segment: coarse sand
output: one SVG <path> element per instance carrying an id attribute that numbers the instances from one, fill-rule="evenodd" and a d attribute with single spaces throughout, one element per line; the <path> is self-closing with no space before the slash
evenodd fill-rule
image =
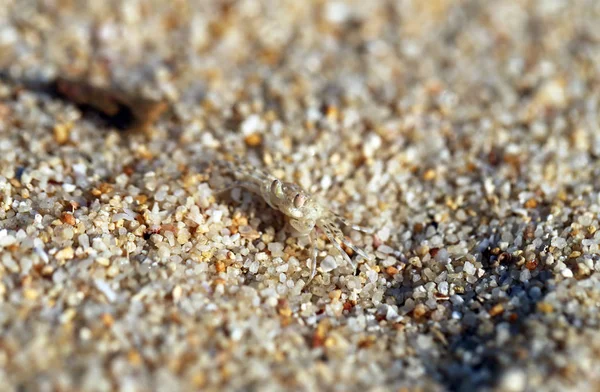
<path id="1" fill-rule="evenodd" d="M 597 0 L 403 1 L 326 1 L 0 0 L 0 391 L 178 391 L 197 390 L 276 391 L 596 391 L 600 389 L 600 4 Z M 349 221 L 374 229 L 374 235 L 343 229 L 351 241 L 372 256 L 355 271 L 321 234 L 318 240 L 319 271 L 310 284 L 310 245 L 305 237 L 291 236 L 283 215 L 244 189 L 218 194 L 212 161 L 236 157 L 306 189 Z M 168 104 L 169 110 L 143 130 L 121 130 L 94 112 L 52 94 L 45 86 L 60 76 Z"/>

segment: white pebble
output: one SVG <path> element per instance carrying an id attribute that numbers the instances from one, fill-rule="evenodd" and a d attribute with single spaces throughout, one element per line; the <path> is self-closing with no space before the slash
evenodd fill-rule
<path id="1" fill-rule="evenodd" d="M 389 306 L 388 304 L 386 314 L 386 319 L 392 321 L 396 320 L 399 316 L 397 312 L 394 308 L 393 306 Z"/>
<path id="2" fill-rule="evenodd" d="M 455 305 L 461 305 L 464 303 L 464 299 L 460 296 L 455 294 L 450 297 L 450 301 Z"/>
<path id="3" fill-rule="evenodd" d="M 320 185 L 323 190 L 325 190 L 329 189 L 332 184 L 332 180 L 331 176 L 327 175 L 324 175 L 321 180 Z"/>
<path id="4" fill-rule="evenodd" d="M 476 271 L 476 269 L 474 265 L 470 262 L 467 261 L 464 265 L 463 268 L 464 272 L 469 275 L 474 275 Z"/>
<path id="5" fill-rule="evenodd" d="M 0 44 L 3 46 L 7 46 L 12 44 L 18 41 L 20 37 L 20 35 L 18 31 L 12 26 L 3 26 L 0 30 Z"/>
<path id="6" fill-rule="evenodd" d="M 212 221 L 216 223 L 222 222 L 221 221 L 223 215 L 223 212 L 220 210 L 216 210 L 212 211 Z"/>
<path id="7" fill-rule="evenodd" d="M 447 263 L 449 258 L 448 255 L 448 251 L 444 248 L 440 248 L 442 249 L 439 249 L 435 256 L 435 260 L 440 263 L 446 264 Z"/>
<path id="8" fill-rule="evenodd" d="M 254 114 L 249 116 L 245 119 L 241 125 L 241 130 L 244 135 L 249 135 L 257 132 L 262 129 L 264 125 L 259 115 Z"/>
<path id="9" fill-rule="evenodd" d="M 112 289 L 108 283 L 103 280 L 97 279 L 94 281 L 96 286 L 105 296 L 109 302 L 114 302 L 117 298 L 117 293 Z"/>
<path id="10" fill-rule="evenodd" d="M 377 282 L 378 276 L 377 272 L 373 270 L 368 270 L 366 273 L 367 277 L 371 283 L 373 283 Z"/>
<path id="11" fill-rule="evenodd" d="M 82 164 L 75 164 L 72 166 L 73 172 L 79 175 L 86 175 L 87 170 L 87 166 L 85 164 L 81 163 Z"/>
<path id="12" fill-rule="evenodd" d="M 196 224 L 200 225 L 204 223 L 204 218 L 200 212 L 200 208 L 196 205 L 194 205 L 190 207 L 188 218 L 192 220 Z"/>
<path id="13" fill-rule="evenodd" d="M 443 281 L 443 282 L 438 283 L 438 290 L 440 294 L 444 295 L 448 295 L 449 291 L 449 287 L 448 282 Z"/>
<path id="14" fill-rule="evenodd" d="M 63 190 L 68 193 L 69 193 L 73 192 L 76 188 L 77 187 L 73 184 L 65 183 L 62 186 Z"/>
<path id="15" fill-rule="evenodd" d="M 500 381 L 500 391 L 511 392 L 517 392 L 524 391 L 527 386 L 527 376 L 522 370 L 518 369 L 510 369 L 503 375 Z"/>
<path id="16" fill-rule="evenodd" d="M 256 261 L 255 261 L 251 263 L 249 268 L 249 272 L 253 273 L 251 274 L 256 274 L 258 272 L 260 264 Z"/>
<path id="17" fill-rule="evenodd" d="M 42 246 L 35 246 L 34 249 L 35 251 L 45 263 L 48 263 L 49 261 L 49 257 L 47 253 L 45 251 Z"/>
<path id="18" fill-rule="evenodd" d="M 367 137 L 363 145 L 363 152 L 366 157 L 370 157 L 374 156 L 375 152 L 380 148 L 382 144 L 382 140 L 381 139 L 377 134 L 372 133 L 367 136 Z"/>
<path id="19" fill-rule="evenodd" d="M 377 249 L 377 251 L 387 255 L 388 254 L 392 254 L 394 249 L 389 246 L 385 245 L 380 245 Z"/>
<path id="20" fill-rule="evenodd" d="M 7 234 L 7 230 L 5 229 L 0 231 L 0 248 L 9 246 L 15 244 L 17 241 L 15 237 L 11 235 Z"/>
<path id="21" fill-rule="evenodd" d="M 562 248 L 566 247 L 567 243 L 566 239 L 565 239 L 561 237 L 556 237 L 552 239 L 551 244 L 553 246 L 559 249 L 564 249 Z"/>
<path id="22" fill-rule="evenodd" d="M 530 269 L 523 269 L 520 274 L 519 279 L 522 282 L 528 282 L 531 277 L 531 272 L 528 270 Z"/>
<path id="23" fill-rule="evenodd" d="M 564 268 L 561 272 L 562 275 L 566 278 L 572 278 L 573 276 L 573 271 L 568 268 Z"/>
<path id="24" fill-rule="evenodd" d="M 385 241 L 384 242 L 388 240 L 390 236 L 390 229 L 387 227 L 385 227 L 383 228 L 377 232 L 377 235 L 381 241 Z"/>
<path id="25" fill-rule="evenodd" d="M 284 255 L 283 251 L 284 247 L 284 244 L 277 242 L 273 242 L 268 244 L 268 249 L 273 257 L 280 257 Z"/>
<path id="26" fill-rule="evenodd" d="M 336 268 L 338 266 L 334 257 L 330 255 L 327 255 L 321 262 L 320 267 L 323 272 L 329 272 Z"/>
<path id="27" fill-rule="evenodd" d="M 342 2 L 334 2 L 326 3 L 325 12 L 325 17 L 330 23 L 339 24 L 344 22 L 350 15 L 350 10 L 348 6 Z"/>

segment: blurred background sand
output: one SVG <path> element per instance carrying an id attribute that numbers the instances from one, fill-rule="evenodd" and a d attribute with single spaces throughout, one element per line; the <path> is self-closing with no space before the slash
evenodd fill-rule
<path id="1" fill-rule="evenodd" d="M 0 384 L 3 390 L 71 391 L 214 390 L 487 390 L 510 391 L 598 390 L 599 383 L 600 224 L 599 139 L 600 3 L 592 0 L 484 1 L 152 1 L 0 0 Z M 319 239 L 319 273 L 307 286 L 309 246 L 286 231 L 282 216 L 245 191 L 218 198 L 212 191 L 206 166 L 213 159 L 236 155 L 322 197 L 331 208 L 355 223 L 375 228 L 375 235 L 346 232 L 350 239 L 374 257 L 355 274 L 324 238 Z M 136 131 L 119 129 L 96 114 L 58 97 L 47 88 L 58 76 L 124 94 L 141 121 L 151 115 L 139 100 L 164 101 L 168 107 L 161 118 Z"/>

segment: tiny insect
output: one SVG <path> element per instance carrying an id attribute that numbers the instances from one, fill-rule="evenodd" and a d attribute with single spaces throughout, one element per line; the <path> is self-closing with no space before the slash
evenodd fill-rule
<path id="1" fill-rule="evenodd" d="M 298 237 L 309 236 L 312 249 L 311 273 L 309 283 L 315 277 L 317 270 L 317 261 L 316 230 L 324 232 L 328 239 L 336 249 L 355 270 L 358 266 L 341 247 L 342 243 L 366 260 L 371 259 L 364 251 L 347 240 L 337 224 L 338 222 L 355 230 L 371 234 L 374 233 L 371 229 L 352 224 L 320 203 L 299 185 L 289 182 L 282 181 L 269 173 L 265 172 L 245 163 L 222 161 L 217 161 L 216 166 L 226 169 L 234 178 L 234 182 L 218 191 L 219 193 L 236 188 L 242 188 L 262 197 L 270 207 L 283 213 L 286 217 L 293 235 Z"/>

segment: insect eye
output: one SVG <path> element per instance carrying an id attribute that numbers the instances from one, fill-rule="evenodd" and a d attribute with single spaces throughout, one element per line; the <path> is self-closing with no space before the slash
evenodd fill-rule
<path id="1" fill-rule="evenodd" d="M 304 194 L 298 193 L 294 198 L 293 203 L 296 208 L 300 208 L 305 204 L 306 198 Z"/>
<path id="2" fill-rule="evenodd" d="M 277 198 L 281 198 L 284 196 L 283 191 L 282 183 L 279 179 L 275 179 L 272 183 L 271 185 L 271 189 L 273 193 Z"/>

